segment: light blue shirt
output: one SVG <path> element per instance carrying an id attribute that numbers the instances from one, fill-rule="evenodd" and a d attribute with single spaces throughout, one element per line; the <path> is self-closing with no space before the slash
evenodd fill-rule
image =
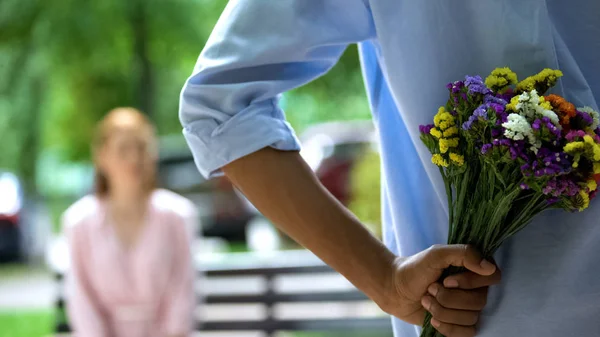
<path id="1" fill-rule="evenodd" d="M 418 125 L 430 123 L 437 109 L 448 98 L 445 84 L 469 74 L 486 76 L 494 67 L 509 66 L 523 77 L 547 67 L 561 69 L 565 75 L 557 91 L 579 106 L 587 105 L 597 109 L 600 101 L 600 1 L 594 0 L 371 0 L 232 0 L 222 15 L 182 93 L 180 114 L 185 136 L 194 154 L 197 166 L 205 176 L 216 174 L 223 165 L 267 146 L 283 150 L 298 150 L 299 144 L 276 101 L 279 94 L 304 84 L 327 72 L 336 62 L 348 44 L 359 43 L 364 77 L 375 123 L 379 131 L 383 164 L 383 203 L 385 243 L 397 254 L 408 256 L 447 239 L 447 207 L 439 173 L 430 161 L 430 155 L 419 139 Z M 576 215 L 554 210 L 543 215 L 508 243 L 496 256 L 504 274 L 502 285 L 491 289 L 488 307 L 483 314 L 479 337 L 521 336 L 565 337 L 570 336 L 600 336 L 600 203 L 594 202 L 590 210 Z M 393 320 L 396 336 L 417 337 L 417 327 Z"/>

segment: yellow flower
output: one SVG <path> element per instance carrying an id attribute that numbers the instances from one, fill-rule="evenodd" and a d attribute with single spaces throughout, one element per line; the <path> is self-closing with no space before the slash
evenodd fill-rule
<path id="1" fill-rule="evenodd" d="M 516 112 L 517 112 L 517 110 L 516 106 L 519 102 L 519 96 L 514 96 L 511 100 L 509 104 L 507 104 L 506 109 L 506 110 L 510 110 Z"/>
<path id="2" fill-rule="evenodd" d="M 464 165 L 464 157 L 465 156 L 454 153 L 450 153 L 449 156 L 450 160 L 460 166 Z"/>
<path id="3" fill-rule="evenodd" d="M 437 113 L 434 117 L 434 125 L 437 127 L 439 127 L 439 125 L 442 120 L 441 116 L 442 116 L 445 111 L 445 106 L 444 108 L 443 106 L 439 108 Z"/>
<path id="4" fill-rule="evenodd" d="M 449 148 L 453 148 L 458 146 L 458 138 L 451 138 L 445 139 L 447 138 L 441 138 L 443 139 L 439 139 L 439 145 L 440 151 L 441 153 L 445 153 L 447 152 Z"/>
<path id="5" fill-rule="evenodd" d="M 434 125 L 442 130 L 444 130 L 454 125 L 455 125 L 455 119 L 453 115 L 449 112 L 446 111 L 444 107 L 440 107 L 437 114 L 434 117 Z"/>
<path id="6" fill-rule="evenodd" d="M 600 174 L 600 163 L 593 163 L 593 173 L 596 174 Z"/>
<path id="7" fill-rule="evenodd" d="M 453 121 L 451 122 L 445 120 L 440 123 L 440 129 L 444 130 L 449 128 L 455 125 Z"/>
<path id="8" fill-rule="evenodd" d="M 590 201 L 589 194 L 586 192 L 582 190 L 580 190 L 579 195 L 581 198 L 582 203 L 579 208 L 579 211 L 582 211 L 588 208 L 589 206 Z"/>
<path id="9" fill-rule="evenodd" d="M 597 184 L 595 180 L 593 179 L 587 181 L 586 186 L 589 190 L 591 193 L 591 191 L 595 191 L 597 188 Z"/>
<path id="10" fill-rule="evenodd" d="M 521 92 L 530 91 L 536 89 L 540 95 L 543 95 L 546 90 L 555 85 L 559 78 L 563 76 L 563 73 L 559 70 L 555 70 L 547 68 L 535 75 L 529 77 L 523 80 L 516 85 L 517 92 Z"/>
<path id="11" fill-rule="evenodd" d="M 435 128 L 433 128 L 430 130 L 430 134 L 436 138 L 438 138 L 438 139 L 442 137 L 442 133 L 439 129 Z"/>
<path id="12" fill-rule="evenodd" d="M 446 159 L 445 159 L 439 154 L 434 154 L 432 157 L 432 163 L 438 166 L 443 167 L 448 167 L 449 165 Z"/>
<path id="13" fill-rule="evenodd" d="M 455 126 L 453 126 L 448 128 L 444 131 L 443 132 L 443 136 L 445 137 L 449 137 L 458 134 L 458 128 Z"/>
<path id="14" fill-rule="evenodd" d="M 584 138 L 585 146 L 586 144 L 588 148 L 591 148 L 593 155 L 593 160 L 596 161 L 600 161 L 600 147 L 599 145 L 595 143 L 594 139 L 589 135 L 585 135 Z"/>
<path id="15" fill-rule="evenodd" d="M 553 108 L 550 102 L 545 100 L 546 99 L 542 96 L 540 96 L 540 101 L 539 105 L 543 108 L 547 110 L 552 110 Z"/>
<path id="16" fill-rule="evenodd" d="M 565 145 L 563 149 L 565 152 L 571 154 L 577 151 L 583 150 L 585 146 L 585 144 L 584 143 L 580 141 L 575 141 L 577 142 L 572 142 Z"/>
<path id="17" fill-rule="evenodd" d="M 501 91 L 505 89 L 510 85 L 517 83 L 517 76 L 508 66 L 503 68 L 497 68 L 492 71 L 490 75 L 486 78 L 485 82 L 486 86 L 494 91 Z"/>
<path id="18" fill-rule="evenodd" d="M 440 121 L 441 121 L 440 114 L 436 114 L 434 117 L 434 126 L 439 127 Z"/>

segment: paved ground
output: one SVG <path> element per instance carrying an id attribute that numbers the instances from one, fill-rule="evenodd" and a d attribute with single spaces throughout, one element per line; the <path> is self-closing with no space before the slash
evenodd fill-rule
<path id="1" fill-rule="evenodd" d="M 0 310 L 40 309 L 45 308 L 51 308 L 55 293 L 55 286 L 49 273 L 41 266 L 0 265 Z"/>

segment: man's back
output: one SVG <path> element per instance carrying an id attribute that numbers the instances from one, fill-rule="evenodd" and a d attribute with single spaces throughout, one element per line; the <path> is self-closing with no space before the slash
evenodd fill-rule
<path id="1" fill-rule="evenodd" d="M 427 124 L 448 96 L 445 84 L 468 75 L 487 76 L 494 67 L 509 66 L 522 77 L 531 75 L 544 68 L 561 69 L 565 75 L 560 84 L 559 93 L 579 106 L 587 105 L 597 109 L 600 101 L 600 23 L 593 13 L 600 13 L 600 2 L 584 1 L 567 2 L 553 1 L 436 1 L 430 2 L 394 1 L 372 1 L 371 6 L 377 33 L 377 40 L 364 42 L 361 49 L 366 78 L 369 83 L 371 101 L 382 140 L 385 179 L 384 212 L 387 245 L 399 255 L 408 256 L 426 248 L 431 244 L 445 242 L 446 234 L 445 194 L 436 167 L 430 163 L 430 154 L 419 142 L 418 125 Z M 600 274 L 595 267 L 600 253 L 600 228 L 597 223 L 600 212 L 600 205 L 593 203 L 591 209 L 579 215 L 553 211 L 542 215 L 532 224 L 503 247 L 496 257 L 503 272 L 503 282 L 490 292 L 488 305 L 482 317 L 479 336 L 600 336 L 600 281 Z M 397 336 L 414 336 L 414 327 L 396 320 Z M 408 137 L 397 130 L 407 131 Z"/>

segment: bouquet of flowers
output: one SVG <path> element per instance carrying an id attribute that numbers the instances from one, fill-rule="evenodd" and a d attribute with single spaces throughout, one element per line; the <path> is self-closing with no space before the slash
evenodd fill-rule
<path id="1" fill-rule="evenodd" d="M 600 179 L 600 114 L 589 107 L 577 108 L 562 97 L 554 94 L 544 96 L 549 89 L 555 85 L 563 73 L 558 70 L 547 69 L 518 83 L 517 75 L 508 68 L 497 68 L 484 80 L 479 76 L 466 76 L 465 80 L 448 84 L 449 100 L 436 114 L 432 125 L 420 126 L 421 139 L 432 154 L 432 162 L 439 167 L 445 186 L 449 211 L 449 244 L 470 244 L 479 249 L 489 259 L 504 241 L 525 227 L 539 213 L 552 207 L 570 211 L 584 211 L 597 193 L 597 183 Z M 427 315 L 421 336 L 443 336 L 430 325 L 431 315 Z M 452 274 L 462 272 L 460 268 L 449 268 L 442 274 L 442 279 Z"/>

